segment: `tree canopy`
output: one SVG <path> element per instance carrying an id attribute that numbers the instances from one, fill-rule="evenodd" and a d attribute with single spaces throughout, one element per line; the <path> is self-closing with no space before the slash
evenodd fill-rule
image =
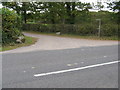
<path id="1" fill-rule="evenodd" d="M 56 23 L 60 23 L 75 24 L 75 18 L 79 15 L 77 14 L 81 12 L 82 11 L 87 12 L 92 8 L 90 4 L 90 3 L 73 2 L 20 2 L 22 3 L 16 2 L 3 2 L 2 5 L 8 8 L 11 8 L 17 12 L 17 13 L 23 17 L 23 20 L 26 24 L 27 20 L 27 19 L 32 18 L 36 21 L 46 22 L 47 20 L 47 23 L 51 23 L 55 24 Z"/>

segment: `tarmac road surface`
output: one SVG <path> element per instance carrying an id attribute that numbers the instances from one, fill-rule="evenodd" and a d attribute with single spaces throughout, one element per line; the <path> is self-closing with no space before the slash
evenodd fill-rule
<path id="1" fill-rule="evenodd" d="M 118 88 L 118 46 L 116 45 L 104 45 L 106 46 L 101 45 L 103 46 L 84 47 L 64 49 L 52 50 L 40 50 L 18 53 L 3 53 L 2 58 L 2 74 L 3 78 L 2 87 L 5 88 Z"/>

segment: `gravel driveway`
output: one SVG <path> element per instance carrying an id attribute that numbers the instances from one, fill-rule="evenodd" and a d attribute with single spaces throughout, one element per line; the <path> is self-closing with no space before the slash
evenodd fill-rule
<path id="1" fill-rule="evenodd" d="M 79 39 L 71 38 L 59 37 L 55 36 L 43 35 L 36 34 L 24 33 L 26 36 L 37 37 L 38 39 L 38 41 L 33 45 L 19 48 L 12 50 L 1 52 L 4 53 L 18 53 L 27 52 L 41 50 L 52 50 L 67 49 L 73 48 L 88 47 L 100 46 L 111 45 L 117 45 L 118 43 L 118 41 L 113 41 L 99 40 L 95 40 Z"/>

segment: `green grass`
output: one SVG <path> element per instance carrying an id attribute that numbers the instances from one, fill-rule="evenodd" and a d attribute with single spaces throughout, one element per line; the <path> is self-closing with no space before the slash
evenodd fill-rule
<path id="1" fill-rule="evenodd" d="M 111 37 L 105 36 L 100 36 L 102 37 L 94 36 L 83 36 L 72 34 L 67 34 L 57 35 L 54 33 L 46 33 L 33 31 L 26 31 L 26 32 L 35 34 L 48 35 L 54 36 L 63 37 L 73 38 L 84 39 L 97 40 L 111 40 L 118 41 L 118 37 L 116 36 L 109 36 Z"/>
<path id="2" fill-rule="evenodd" d="M 12 46 L 8 45 L 4 46 L 1 47 L 3 48 L 0 48 L 0 51 L 3 51 L 15 49 L 19 47 L 28 46 L 35 43 L 37 40 L 37 38 L 36 38 L 25 36 L 26 40 L 25 43 L 20 44 L 16 44 Z"/>

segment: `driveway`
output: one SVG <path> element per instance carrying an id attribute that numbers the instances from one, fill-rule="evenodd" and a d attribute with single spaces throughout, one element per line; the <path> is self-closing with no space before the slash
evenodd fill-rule
<path id="1" fill-rule="evenodd" d="M 43 35 L 35 34 L 27 33 L 23 33 L 27 36 L 29 36 L 38 38 L 38 41 L 33 45 L 19 48 L 12 50 L 2 52 L 5 53 L 17 53 L 28 52 L 32 51 L 47 50 L 57 50 L 75 48 L 88 47 L 101 46 L 112 45 L 116 45 L 119 43 L 116 41 L 112 41 L 100 40 L 96 40 L 80 39 L 71 38 L 59 37 L 55 36 Z"/>

